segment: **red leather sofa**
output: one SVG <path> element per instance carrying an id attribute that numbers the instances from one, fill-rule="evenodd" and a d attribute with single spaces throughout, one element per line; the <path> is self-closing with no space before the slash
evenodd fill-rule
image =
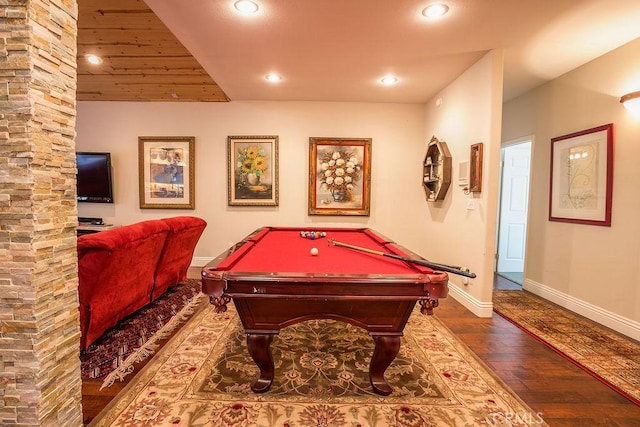
<path id="1" fill-rule="evenodd" d="M 81 348 L 85 349 L 111 327 L 115 326 L 120 320 L 145 306 L 160 296 L 170 287 L 176 285 L 185 279 L 197 243 L 207 223 L 200 218 L 188 216 L 170 218 L 144 221 L 91 234 L 79 236 L 77 241 L 81 336 Z"/>

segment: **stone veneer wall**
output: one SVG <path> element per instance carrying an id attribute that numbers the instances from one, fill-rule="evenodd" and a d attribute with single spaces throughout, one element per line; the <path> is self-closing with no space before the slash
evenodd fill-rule
<path id="1" fill-rule="evenodd" d="M 77 0 L 1 0 L 0 8 L 0 425 L 39 426 L 82 426 L 76 239 L 77 209 L 75 198 L 75 120 Z"/>

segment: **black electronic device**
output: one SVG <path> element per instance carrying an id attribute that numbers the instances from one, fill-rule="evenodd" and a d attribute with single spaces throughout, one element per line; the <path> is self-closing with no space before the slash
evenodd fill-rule
<path id="1" fill-rule="evenodd" d="M 114 203 L 111 168 L 111 158 L 110 153 L 98 152 L 76 152 L 77 176 L 77 202 L 104 203 Z"/>
<path id="2" fill-rule="evenodd" d="M 79 223 L 88 224 L 86 223 L 95 224 L 99 224 L 97 225 L 103 224 L 103 220 L 102 218 L 92 217 L 78 217 L 78 221 Z"/>

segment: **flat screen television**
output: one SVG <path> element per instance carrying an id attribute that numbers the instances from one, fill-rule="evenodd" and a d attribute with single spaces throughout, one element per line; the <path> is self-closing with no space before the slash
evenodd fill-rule
<path id="1" fill-rule="evenodd" d="M 90 152 L 76 152 L 77 174 L 77 202 L 104 203 L 114 203 L 113 198 L 113 194 L 110 153 Z"/>

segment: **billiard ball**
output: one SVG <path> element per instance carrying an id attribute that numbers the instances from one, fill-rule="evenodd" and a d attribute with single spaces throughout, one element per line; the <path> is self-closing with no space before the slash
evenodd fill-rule
<path id="1" fill-rule="evenodd" d="M 315 248 L 315 247 L 311 249 L 310 252 L 311 255 L 314 256 L 318 255 L 319 252 L 317 248 Z"/>

